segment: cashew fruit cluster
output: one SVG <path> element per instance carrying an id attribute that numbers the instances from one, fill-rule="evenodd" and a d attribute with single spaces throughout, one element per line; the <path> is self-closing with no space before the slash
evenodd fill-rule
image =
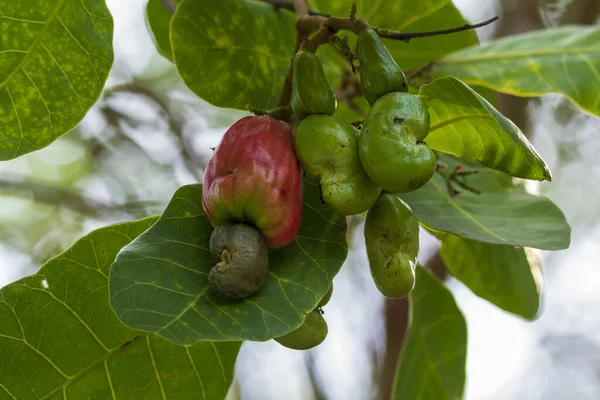
<path id="1" fill-rule="evenodd" d="M 427 183 L 434 174 L 437 162 L 435 154 L 425 143 L 430 127 L 430 117 L 427 107 L 419 97 L 408 92 L 408 83 L 405 75 L 382 42 L 375 30 L 368 27 L 359 32 L 356 44 L 356 57 L 359 61 L 359 86 L 370 108 L 359 129 L 335 116 L 337 102 L 331 85 L 317 56 L 302 49 L 294 56 L 291 106 L 297 121 L 294 141 L 297 156 L 304 171 L 320 180 L 321 197 L 331 210 L 343 215 L 366 213 L 364 236 L 371 273 L 377 287 L 386 297 L 399 298 L 407 296 L 415 286 L 415 271 L 419 246 L 419 229 L 418 220 L 408 205 L 398 198 L 396 194 L 413 191 Z"/>
<path id="2" fill-rule="evenodd" d="M 225 134 L 208 163 L 204 177 L 202 207 L 214 230 L 210 239 L 210 250 L 218 261 L 207 276 L 211 287 L 230 300 L 244 299 L 256 293 L 265 282 L 269 271 L 269 250 L 284 247 L 294 239 L 299 229 L 303 203 L 302 172 L 319 179 L 321 199 L 332 211 L 342 215 L 365 214 L 364 237 L 371 275 L 376 286 L 383 295 L 392 298 L 403 298 L 413 290 L 419 249 L 419 223 L 411 208 L 396 195 L 418 189 L 431 179 L 437 164 L 435 153 L 424 143 L 430 128 L 430 116 L 426 106 L 419 97 L 409 93 L 406 76 L 385 47 L 374 29 L 367 28 L 358 33 L 356 55 L 360 63 L 358 84 L 370 108 L 361 124 L 352 124 L 336 116 L 338 101 L 319 58 L 303 44 L 294 56 L 292 64 L 292 84 L 288 105 L 271 114 L 286 121 L 267 115 L 245 117 L 233 124 Z M 285 347 L 301 350 L 315 347 L 326 339 L 328 328 L 322 309 L 332 295 L 332 286 L 297 329 L 274 339 Z"/>
<path id="3" fill-rule="evenodd" d="M 320 179 L 320 188 L 323 201 L 334 211 L 343 215 L 358 214 L 367 210 L 377 199 L 382 190 L 369 177 L 361 164 L 358 149 L 360 133 L 351 124 L 341 121 L 334 116 L 336 102 L 332 87 L 317 56 L 301 49 L 295 56 L 293 65 L 292 106 L 295 115 L 300 122 L 295 131 L 295 147 L 298 158 L 304 170 L 310 175 Z"/>
<path id="4" fill-rule="evenodd" d="M 232 125 L 227 131 L 207 164 L 202 190 L 202 208 L 209 222 L 216 228 L 211 237 L 211 250 L 221 262 L 209 273 L 209 283 L 221 294 L 232 299 L 245 298 L 256 292 L 263 285 L 267 272 L 267 248 L 272 249 L 280 248 L 290 243 L 295 237 L 300 226 L 303 190 L 300 165 L 295 154 L 292 129 L 289 124 L 267 115 L 244 117 Z"/>
<path id="5" fill-rule="evenodd" d="M 375 31 L 369 28 L 360 32 L 356 47 L 360 63 L 360 84 L 363 95 L 371 107 L 362 127 L 359 148 L 360 159 L 367 173 L 384 191 L 392 193 L 403 193 L 418 189 L 430 180 L 435 170 L 437 161 L 434 153 L 423 141 L 429 133 L 430 123 L 429 113 L 423 101 L 417 96 L 407 92 L 408 88 L 405 75 L 390 54 Z"/>

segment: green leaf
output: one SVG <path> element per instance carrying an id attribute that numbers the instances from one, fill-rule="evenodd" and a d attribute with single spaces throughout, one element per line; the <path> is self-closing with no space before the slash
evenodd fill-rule
<path id="1" fill-rule="evenodd" d="M 500 113 L 487 101 L 467 85 L 454 77 L 443 77 L 421 87 L 419 96 L 427 103 L 431 118 L 431 130 L 425 141 L 432 149 L 448 153 L 471 162 L 478 161 L 487 166 L 521 178 L 537 180 L 551 180 L 551 174 L 547 165 L 518 127 Z"/>
<path id="2" fill-rule="evenodd" d="M 464 190 L 458 195 L 453 197 L 449 195 L 445 180 L 441 175 L 436 173 L 429 183 L 418 190 L 408 193 L 398 195 L 409 204 L 423 225 L 435 230 L 453 233 L 462 237 L 488 243 L 514 245 L 549 250 L 561 250 L 569 247 L 571 229 L 560 209 L 550 200 L 543 196 L 537 196 L 526 193 L 522 186 L 513 184 L 510 176 L 498 171 L 461 162 L 465 169 L 478 168 L 479 174 L 468 177 L 468 184 L 483 192 L 478 195 Z M 458 162 L 447 156 L 441 160 L 448 163 L 452 169 Z"/>
<path id="3" fill-rule="evenodd" d="M 491 88 L 500 92 L 526 97 L 540 96 L 549 93 L 561 93 L 584 110 L 596 115 L 600 115 L 600 37 L 600 27 L 567 26 L 511 36 L 490 42 L 482 46 L 472 47 L 450 54 L 434 65 L 438 72 L 458 77 L 467 83 Z"/>
<path id="4" fill-rule="evenodd" d="M 420 267 L 416 269 L 416 286 L 409 298 L 411 307 L 408 335 L 399 360 L 393 391 L 393 398 L 399 400 L 409 399 L 432 400 L 452 400 L 462 398 L 466 376 L 467 329 L 465 320 L 450 291 L 424 268 Z"/>
<path id="5" fill-rule="evenodd" d="M 370 25 L 381 28 L 386 28 L 403 32 L 416 32 L 437 30 L 464 26 L 467 22 L 455 6 L 451 0 L 441 0 L 419 1 L 410 0 L 382 1 L 374 2 L 370 0 L 350 1 L 308 0 L 309 7 L 313 10 L 344 17 L 349 16 L 352 3 L 357 2 L 357 17 L 366 19 Z M 384 39 L 384 43 L 401 68 L 410 69 L 419 67 L 446 54 L 479 43 L 475 31 L 471 30 L 448 35 L 425 38 L 415 38 L 408 43 L 398 40 Z M 341 57 L 336 58 L 342 62 Z"/>
<path id="6" fill-rule="evenodd" d="M 225 341 L 234 340 L 264 341 L 285 334 L 300 326 L 306 313 L 314 309 L 321 297 L 325 294 L 347 255 L 345 218 L 334 214 L 320 200 L 318 184 L 313 180 L 305 180 L 304 208 L 300 230 L 294 242 L 281 249 L 269 252 L 269 276 L 263 288 L 256 294 L 241 301 L 232 302 L 220 297 L 210 289 L 207 274 L 217 261 L 209 250 L 209 239 L 213 229 L 204 215 L 201 206 L 201 185 L 182 186 L 174 195 L 164 213 L 156 224 L 120 252 L 111 268 L 110 285 L 112 307 L 123 322 L 131 327 L 153 332 L 177 344 L 186 345 L 203 340 Z"/>
<path id="7" fill-rule="evenodd" d="M 154 335 L 129 329 L 122 324 L 109 306 L 108 278 L 109 268 L 120 248 L 152 225 L 156 218 L 141 220 L 103 228 L 93 232 L 76 243 L 68 250 L 47 262 L 35 275 L 22 279 L 0 289 L 0 399 L 122 399 L 126 398 L 157 399 L 224 398 L 231 383 L 234 364 L 240 346 L 240 342 L 218 343 L 205 342 L 189 347 L 176 346 Z"/>
<path id="8" fill-rule="evenodd" d="M 173 57 L 178 71 L 187 86 L 199 97 L 216 106 L 243 109 L 249 104 L 256 108 L 266 109 L 276 107 L 282 89 L 285 76 L 289 68 L 295 44 L 295 15 L 285 10 L 275 10 L 271 5 L 262 2 L 238 0 L 224 0 L 214 1 L 186 0 L 180 3 L 171 23 L 171 42 L 173 49 Z"/>
<path id="9" fill-rule="evenodd" d="M 518 315 L 530 320 L 535 319 L 538 314 L 540 303 L 540 291 L 536 278 L 541 280 L 541 257 L 535 257 L 533 250 L 515 246 L 484 243 L 466 239 L 453 235 L 447 235 L 443 242 L 441 249 L 441 254 L 450 273 L 462 282 L 478 296 L 487 300 L 505 311 Z"/>
<path id="10" fill-rule="evenodd" d="M 77 125 L 100 96 L 113 62 L 112 36 L 113 32 L 113 21 L 104 1 L 90 0 L 31 0 L 25 1 L 0 2 L 0 160 L 8 160 L 45 147 Z"/>
<path id="11" fill-rule="evenodd" d="M 174 12 L 163 0 L 148 0 L 146 7 L 145 20 L 147 28 L 153 39 L 156 48 L 159 53 L 168 60 L 173 62 L 172 51 L 170 40 L 170 24 L 172 16 Z M 175 5 L 180 1 L 178 0 L 172 0 L 172 3 Z"/>

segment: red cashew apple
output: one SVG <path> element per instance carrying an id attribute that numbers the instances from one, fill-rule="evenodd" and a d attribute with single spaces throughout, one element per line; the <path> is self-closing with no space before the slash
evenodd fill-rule
<path id="1" fill-rule="evenodd" d="M 267 115 L 244 117 L 232 125 L 225 134 L 208 163 L 204 176 L 202 196 L 202 207 L 210 223 L 215 227 L 224 223 L 234 221 L 250 223 L 258 228 L 263 235 L 268 248 L 280 248 L 290 243 L 295 237 L 298 231 L 301 219 L 303 191 L 301 169 L 294 150 L 293 132 L 290 125 Z"/>

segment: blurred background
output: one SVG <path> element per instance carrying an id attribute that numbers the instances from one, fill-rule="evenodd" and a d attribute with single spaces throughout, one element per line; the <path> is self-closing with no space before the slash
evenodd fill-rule
<path id="1" fill-rule="evenodd" d="M 158 55 L 145 28 L 144 15 L 145 0 L 107 0 L 115 21 L 115 64 L 103 96 L 77 128 L 47 148 L 9 162 L 0 162 L 0 287 L 35 271 L 42 263 L 71 245 L 79 237 L 100 226 L 160 213 L 178 186 L 201 181 L 204 165 L 226 128 L 246 113 L 212 107 L 190 93 L 181 82 L 171 64 Z M 526 133 L 553 170 L 553 183 L 540 183 L 536 189 L 559 205 L 573 228 L 571 249 L 559 252 L 545 252 L 545 294 L 542 313 L 536 322 L 527 322 L 502 311 L 475 296 L 459 282 L 447 276 L 447 281 L 466 317 L 469 335 L 466 400 L 518 399 L 523 400 L 600 399 L 600 274 L 596 242 L 600 241 L 600 141 L 600 119 L 582 113 L 559 95 L 548 95 L 536 100 L 502 96 L 499 108 Z M 286 349 L 274 342 L 243 344 L 236 368 L 236 376 L 230 399 L 329 399 L 387 399 L 406 324 L 407 302 L 384 300 L 371 281 L 364 249 L 361 218 L 351 218 L 349 236 L 350 254 L 336 281 L 333 298 L 325 310 L 329 328 L 329 336 L 320 347 L 304 353 Z M 600 0 L 453 0 L 469 21 L 478 22 L 499 14 L 501 21 L 477 31 L 481 41 L 546 27 L 570 24 L 598 24 L 600 12 Z M 437 241 L 423 232 L 420 259 L 443 276 L 443 267 L 437 254 Z"/>

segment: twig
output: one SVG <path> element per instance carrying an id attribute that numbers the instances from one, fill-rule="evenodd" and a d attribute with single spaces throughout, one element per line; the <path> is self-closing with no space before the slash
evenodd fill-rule
<path id="1" fill-rule="evenodd" d="M 341 39 L 338 35 L 334 35 L 330 37 L 330 42 L 335 49 L 350 63 L 353 72 L 355 72 L 354 60 L 356 59 L 349 45 L 347 36 Z"/>
<path id="2" fill-rule="evenodd" d="M 139 217 L 149 215 L 144 210 L 145 207 L 156 207 L 164 205 L 160 202 L 154 201 L 146 201 L 123 203 L 112 203 L 104 202 L 84 196 L 69 190 L 58 187 L 42 181 L 17 176 L 13 177 L 7 177 L 0 178 L 0 192 L 11 192 L 19 195 L 23 195 L 31 193 L 36 201 L 53 205 L 59 205 L 67 208 L 79 213 L 94 217 L 105 217 L 107 213 L 118 214 Z"/>
<path id="3" fill-rule="evenodd" d="M 291 105 L 284 106 L 269 110 L 264 110 L 255 108 L 251 105 L 247 105 L 246 108 L 248 111 L 255 115 L 268 115 L 276 119 L 287 122 L 291 119 L 293 112 Z"/>
<path id="4" fill-rule="evenodd" d="M 479 28 L 491 24 L 500 18 L 496 16 L 475 25 L 466 24 L 462 26 L 448 29 L 423 32 L 411 32 L 403 33 L 387 29 L 373 28 L 378 34 L 381 37 L 405 41 L 409 43 L 410 39 L 445 35 Z"/>
<path id="5" fill-rule="evenodd" d="M 288 2 L 284 0 L 262 0 L 262 1 L 271 5 L 276 9 L 284 9 L 292 11 L 296 11 L 295 10 L 294 4 Z M 313 16 L 318 16 L 329 17 L 329 15 L 308 10 L 308 14 L 306 15 Z"/>
<path id="6" fill-rule="evenodd" d="M 177 5 L 177 3 L 173 0 L 160 0 L 161 4 L 172 14 L 176 11 Z"/>
<path id="7" fill-rule="evenodd" d="M 296 13 L 297 19 L 310 15 L 309 14 L 307 5 L 306 0 L 294 0 L 293 5 L 294 5 L 294 9 Z"/>
<path id="8" fill-rule="evenodd" d="M 402 40 L 407 42 L 413 38 L 426 37 L 449 34 L 478 28 L 489 24 L 500 18 L 497 16 L 486 21 L 473 25 L 467 24 L 460 27 L 434 31 L 422 32 L 404 33 L 392 30 L 372 27 L 363 18 L 355 18 L 356 11 L 354 3 L 350 16 L 351 18 L 330 17 L 309 15 L 307 16 L 298 15 L 296 22 L 297 37 L 294 51 L 294 55 L 300 49 L 312 52 L 316 52 L 319 46 L 329 43 L 336 34 L 342 30 L 348 30 L 358 35 L 364 29 L 371 28 L 375 30 L 380 37 Z M 288 105 L 291 97 L 293 79 L 292 62 L 285 78 L 283 90 L 278 104 L 280 107 Z M 306 2 L 299 0 L 295 0 L 294 5 L 303 12 L 302 5 Z M 309 35 L 316 31 L 314 35 Z"/>
<path id="9" fill-rule="evenodd" d="M 200 181 L 200 177 L 196 171 L 198 163 L 195 155 L 191 150 L 191 146 L 187 146 L 183 134 L 183 126 L 170 115 L 170 111 L 167 104 L 158 96 L 152 91 L 134 82 L 130 83 L 118 85 L 106 89 L 104 95 L 106 97 L 110 96 L 116 93 L 125 92 L 140 94 L 152 101 L 159 106 L 164 114 L 169 126 L 169 129 L 173 134 L 181 150 L 181 154 L 185 165 L 189 172 L 196 180 Z"/>
<path id="10" fill-rule="evenodd" d="M 424 73 L 429 72 L 433 66 L 433 62 L 430 62 L 424 66 L 421 67 L 407 72 L 406 75 L 407 80 L 409 80 L 419 76 L 423 74 Z"/>
<path id="11" fill-rule="evenodd" d="M 291 96 L 292 92 L 293 70 L 293 56 L 290 60 L 290 66 L 286 74 L 284 81 L 284 85 L 280 99 L 278 105 L 280 107 L 284 107 L 290 104 Z M 298 34 L 297 37 L 294 50 L 294 54 L 296 54 L 303 40 L 300 34 Z"/>
<path id="12" fill-rule="evenodd" d="M 353 100 L 362 94 L 359 82 L 354 74 L 349 71 L 350 70 L 345 70 L 342 75 L 340 87 L 335 92 L 336 99 L 341 102 L 344 102 L 350 108 L 363 118 L 367 117 L 366 116 L 366 112 Z"/>
<path id="13" fill-rule="evenodd" d="M 458 165 L 453 172 L 449 172 L 447 165 L 439 161 L 438 160 L 436 167 L 436 171 L 445 179 L 448 190 L 450 196 L 454 197 L 461 193 L 453 187 L 453 183 L 457 184 L 466 190 L 479 195 L 482 191 L 478 190 L 466 183 L 465 178 L 471 175 L 478 174 L 480 171 L 475 169 L 471 170 L 463 170 L 462 165 Z"/>

